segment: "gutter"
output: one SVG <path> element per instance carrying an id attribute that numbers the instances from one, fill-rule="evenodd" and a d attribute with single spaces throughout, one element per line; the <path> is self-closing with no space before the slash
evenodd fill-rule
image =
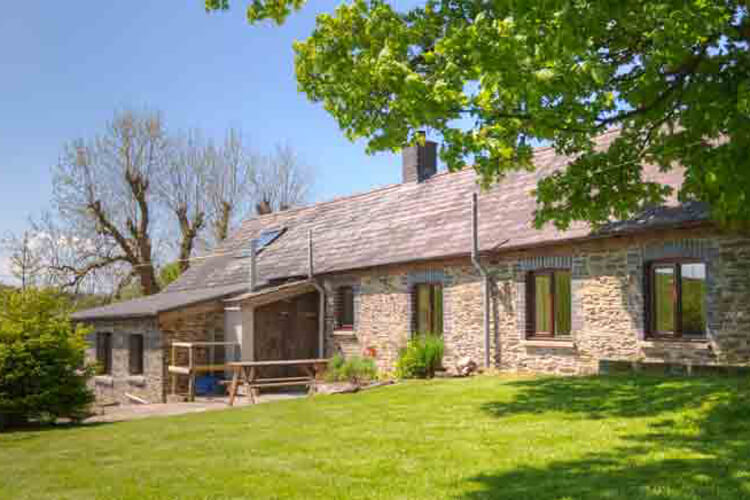
<path id="1" fill-rule="evenodd" d="M 318 327 L 318 358 L 325 358 L 325 347 L 324 343 L 325 325 L 325 290 L 314 277 L 313 256 L 313 245 L 312 230 L 308 230 L 308 278 L 318 292 L 319 296 Z"/>
<path id="2" fill-rule="evenodd" d="M 482 296 L 484 347 L 484 368 L 490 368 L 490 295 L 491 291 L 490 284 L 490 277 L 488 272 L 479 259 L 478 228 L 478 198 L 477 193 L 473 193 L 471 205 L 472 211 L 472 241 L 471 262 L 482 278 L 482 287 L 483 291 Z"/>

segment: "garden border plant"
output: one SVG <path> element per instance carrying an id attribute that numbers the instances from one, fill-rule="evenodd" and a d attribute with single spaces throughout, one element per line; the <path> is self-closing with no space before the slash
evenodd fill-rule
<path id="1" fill-rule="evenodd" d="M 436 372 L 442 369 L 442 361 L 444 353 L 444 342 L 441 336 L 431 334 L 417 334 L 407 342 L 407 346 L 401 350 L 396 367 L 396 373 L 399 378 L 433 378 Z"/>
<path id="2" fill-rule="evenodd" d="M 370 357 L 352 356 L 345 359 L 342 354 L 336 353 L 331 360 L 328 366 L 325 377 L 328 382 L 340 382 L 347 381 L 360 386 L 377 379 L 377 367 L 374 359 Z"/>

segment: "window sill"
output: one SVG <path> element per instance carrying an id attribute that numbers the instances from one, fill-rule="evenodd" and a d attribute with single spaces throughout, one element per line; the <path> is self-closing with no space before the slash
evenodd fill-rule
<path id="1" fill-rule="evenodd" d="M 522 345 L 529 347 L 559 348 L 566 349 L 571 349 L 575 348 L 575 344 L 573 340 L 537 339 L 530 338 L 522 340 Z"/>
<path id="2" fill-rule="evenodd" d="M 664 348 L 673 347 L 683 347 L 698 350 L 711 350 L 711 345 L 708 339 L 703 339 L 665 338 L 648 338 L 639 342 L 639 345 L 644 348 L 666 347 Z"/>
<path id="3" fill-rule="evenodd" d="M 127 378 L 127 382 L 131 385 L 142 387 L 146 385 L 146 381 L 145 376 L 141 375 L 129 375 Z"/>
<path id="4" fill-rule="evenodd" d="M 99 385 L 111 387 L 114 385 L 114 380 L 112 376 L 108 375 L 98 375 L 94 376 L 94 384 Z"/>
<path id="5" fill-rule="evenodd" d="M 333 331 L 333 335 L 337 337 L 356 337 L 356 332 L 352 329 L 337 329 Z"/>

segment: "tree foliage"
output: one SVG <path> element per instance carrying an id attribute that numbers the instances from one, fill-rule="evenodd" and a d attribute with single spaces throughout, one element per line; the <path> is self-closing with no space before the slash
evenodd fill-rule
<path id="1" fill-rule="evenodd" d="M 340 5 L 333 13 L 319 15 L 311 36 L 294 44 L 298 85 L 312 101 L 321 102 L 350 139 L 367 138 L 370 151 L 396 149 L 415 140 L 417 130 L 428 129 L 443 139 L 442 157 L 452 170 L 472 162 L 486 186 L 515 169 L 532 169 L 532 144 L 547 143 L 572 160 L 568 167 L 543 179 L 537 187 L 537 226 L 551 221 L 563 229 L 576 219 L 597 223 L 629 217 L 647 205 L 663 202 L 672 192 L 670 187 L 645 179 L 642 165 L 649 162 L 667 171 L 680 164 L 686 169 L 679 199 L 709 202 L 714 217 L 725 222 L 750 221 L 750 58 L 748 54 L 750 27 L 747 3 L 740 0 L 636 0 L 632 1 L 538 0 L 429 0 L 406 10 L 383 0 L 355 0 Z M 247 17 L 253 23 L 267 18 L 279 23 L 306 2 L 299 0 L 252 0 L 248 6 Z M 593 138 L 614 126 L 621 130 L 609 149 L 597 149 Z M 207 10 L 229 8 L 228 0 L 206 0 Z"/>
<path id="2" fill-rule="evenodd" d="M 172 262 L 167 264 L 160 269 L 159 276 L 160 283 L 162 287 L 167 287 L 171 283 L 178 279 L 182 273 L 182 268 L 179 262 Z"/>
<path id="3" fill-rule="evenodd" d="M 86 383 L 92 372 L 91 367 L 85 364 L 85 335 L 88 331 L 81 326 L 74 327 L 69 320 L 70 305 L 68 299 L 54 291 L 29 288 L 25 290 L 0 290 L 0 426 L 19 423 L 29 420 L 54 420 L 61 417 L 79 419 L 85 416 L 88 406 L 93 400 L 93 396 Z"/>

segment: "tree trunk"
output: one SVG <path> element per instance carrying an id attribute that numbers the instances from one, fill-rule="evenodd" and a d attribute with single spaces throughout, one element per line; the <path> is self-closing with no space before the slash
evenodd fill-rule
<path id="1" fill-rule="evenodd" d="M 188 270 L 190 266 L 190 262 L 189 260 L 192 253 L 194 237 L 190 237 L 183 235 L 183 237 L 180 248 L 179 258 L 179 262 L 178 266 L 181 274 Z"/>
<path id="2" fill-rule="evenodd" d="M 138 267 L 137 272 L 139 278 L 141 290 L 144 295 L 152 295 L 160 291 L 160 287 L 157 280 L 153 263 L 149 262 L 147 264 L 143 264 Z"/>
<path id="3" fill-rule="evenodd" d="M 145 231 L 141 233 L 147 235 L 140 238 L 138 243 L 140 256 L 140 262 L 137 268 L 137 272 L 139 276 L 141 288 L 144 295 L 150 295 L 160 292 L 160 287 L 156 277 L 154 266 L 152 260 L 152 251 L 150 239 Z"/>
<path id="4" fill-rule="evenodd" d="M 192 225 L 187 215 L 187 207 L 181 207 L 176 210 L 176 214 L 179 221 L 182 237 L 180 248 L 179 261 L 180 275 L 190 268 L 190 260 L 194 246 L 195 239 L 202 228 L 204 224 L 204 213 L 200 212 L 196 215 Z"/>
<path id="5" fill-rule="evenodd" d="M 224 241 L 228 236 L 230 217 L 231 219 L 232 205 L 225 201 L 222 203 L 220 216 L 216 219 L 216 225 L 215 229 L 217 241 L 220 242 Z"/>

